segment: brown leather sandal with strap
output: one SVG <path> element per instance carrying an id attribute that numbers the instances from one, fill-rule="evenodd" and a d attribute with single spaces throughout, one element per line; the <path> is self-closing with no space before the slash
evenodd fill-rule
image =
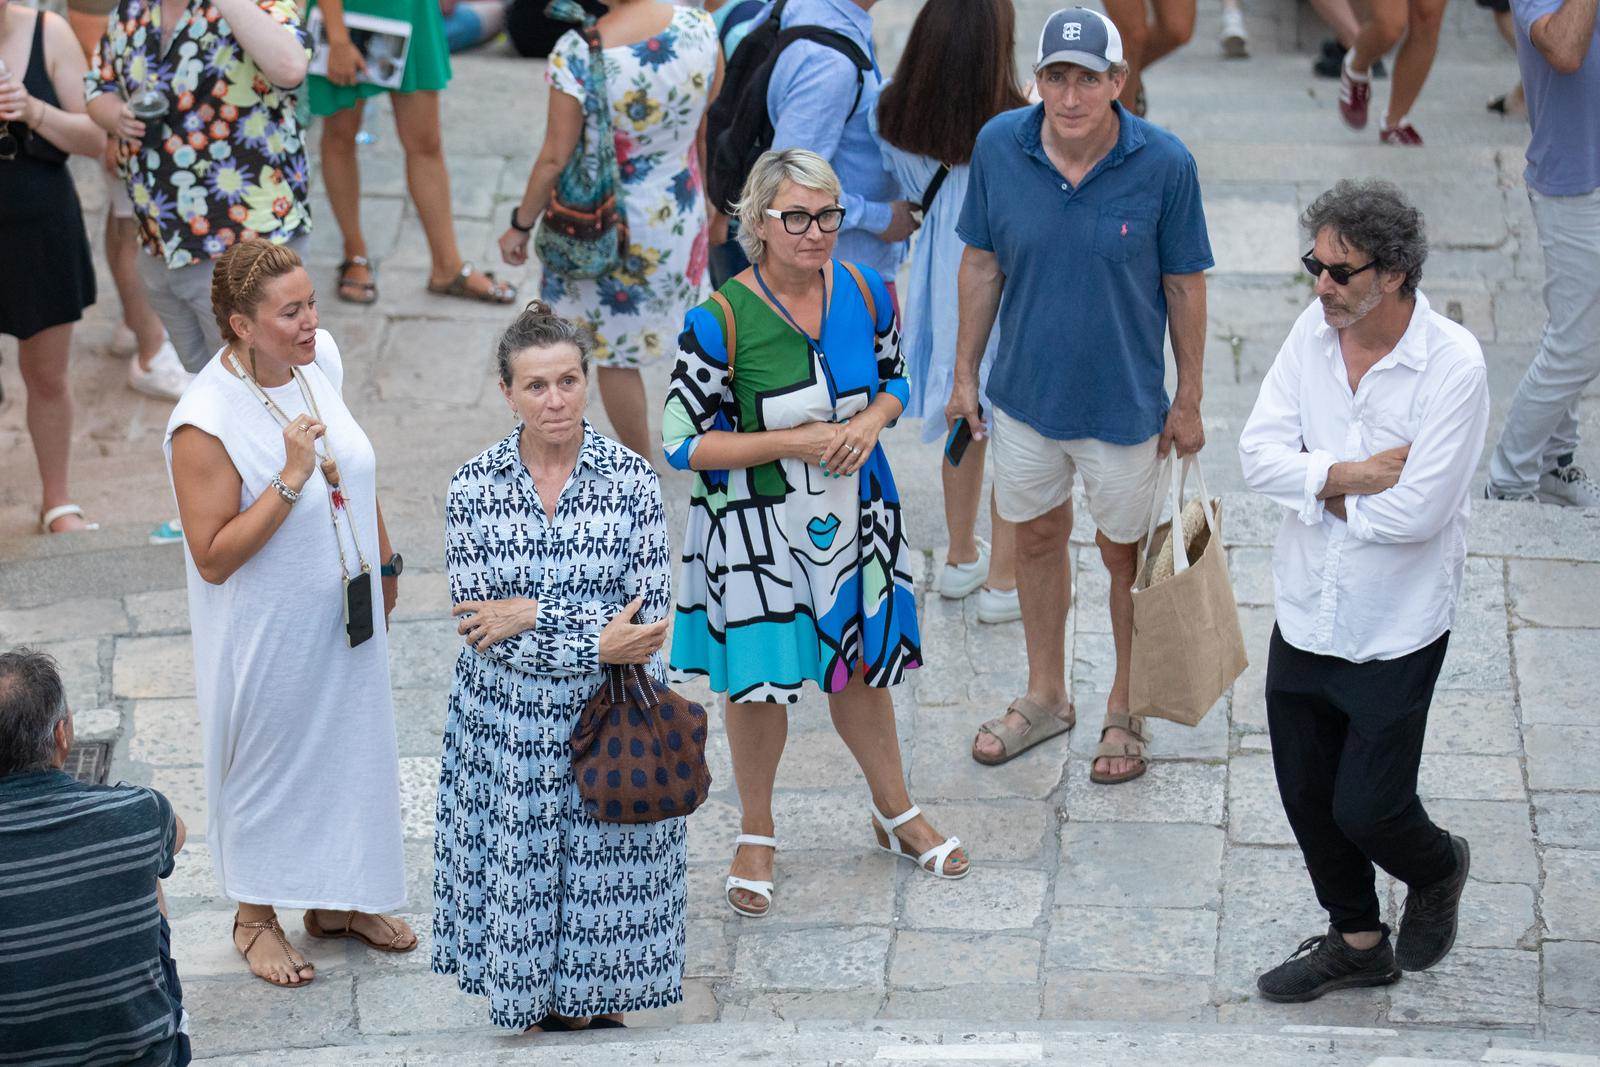
<path id="1" fill-rule="evenodd" d="M 296 963 L 297 956 L 282 929 L 276 916 L 265 921 L 242 921 L 236 911 L 232 936 L 236 937 L 239 928 L 255 931 L 240 952 L 248 964 L 248 954 L 264 932 L 271 932 L 282 948 L 292 970 L 301 980 L 296 983 L 277 981 L 266 975 L 255 976 L 279 988 L 297 988 L 308 984 L 316 978 L 314 965 L 300 957 L 301 962 Z M 308 977 L 305 972 L 312 972 Z"/>
<path id="2" fill-rule="evenodd" d="M 1145 774 L 1148 768 L 1146 749 L 1148 738 L 1144 731 L 1145 721 L 1143 717 L 1135 717 L 1126 712 L 1108 711 L 1101 732 L 1101 739 L 1094 755 L 1094 762 L 1104 758 L 1128 758 L 1138 760 L 1138 765 L 1135 770 L 1113 775 L 1095 772 L 1091 763 L 1090 781 L 1096 784 L 1111 785 L 1130 781 Z M 1127 732 L 1134 739 L 1130 741 L 1109 742 L 1105 740 L 1106 731 L 1117 727 Z"/>
<path id="3" fill-rule="evenodd" d="M 412 932 L 410 945 L 402 945 L 408 932 L 392 923 L 385 915 L 372 914 L 392 935 L 387 943 L 377 942 L 352 926 L 357 912 L 353 910 L 347 911 L 343 928 L 335 930 L 321 927 L 315 916 L 315 908 L 304 911 L 303 922 L 306 931 L 310 936 L 321 939 L 354 938 L 376 950 L 394 953 L 412 952 L 420 942 Z"/>

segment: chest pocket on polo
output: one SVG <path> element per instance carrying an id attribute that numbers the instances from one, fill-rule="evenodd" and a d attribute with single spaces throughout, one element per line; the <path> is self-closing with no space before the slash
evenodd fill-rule
<path id="1" fill-rule="evenodd" d="M 1110 204 L 1101 209 L 1095 230 L 1094 246 L 1097 253 L 1109 261 L 1119 263 L 1150 254 L 1155 251 L 1157 214 L 1146 204 L 1123 201 Z"/>

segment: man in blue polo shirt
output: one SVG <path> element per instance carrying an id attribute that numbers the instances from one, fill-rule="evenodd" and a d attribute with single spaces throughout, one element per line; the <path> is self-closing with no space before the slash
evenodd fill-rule
<path id="1" fill-rule="evenodd" d="M 1041 105 L 1000 114 L 985 126 L 977 142 L 958 232 L 966 245 L 959 275 L 960 310 L 956 378 L 946 417 L 994 432 L 995 496 L 1000 516 L 1018 524 L 1018 584 L 1029 665 L 1027 692 L 979 730 L 972 753 L 979 762 L 997 764 L 1070 727 L 1076 719 L 1066 682 L 1064 630 L 1071 593 L 1067 555 L 1073 476 L 1081 474 L 1103 561 L 1110 574 L 1110 607 L 1117 666 L 1090 780 L 1107 785 L 1139 777 L 1146 770 L 1144 720 L 1128 715 L 1133 583 L 1139 539 L 1145 534 L 1161 456 L 1194 453 L 1205 444 L 1200 409 L 1206 317 L 1205 270 L 1213 265 L 1195 163 L 1181 141 L 1116 104 L 1127 74 L 1117 28 L 1100 13 L 1076 7 L 1050 15 L 1042 31 L 1035 69 Z M 980 358 L 998 314 L 1002 339 L 986 390 L 995 408 L 986 427 L 977 389 Z M 1164 389 L 1164 337 L 1169 327 L 1177 364 L 1177 394 L 1170 406 Z"/>

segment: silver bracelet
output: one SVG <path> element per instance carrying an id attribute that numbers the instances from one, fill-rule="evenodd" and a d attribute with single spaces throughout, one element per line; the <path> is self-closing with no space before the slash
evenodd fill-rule
<path id="1" fill-rule="evenodd" d="M 282 480 L 279 474 L 275 473 L 271 479 L 270 484 L 286 502 L 292 505 L 298 501 L 300 493 L 288 487 Z"/>

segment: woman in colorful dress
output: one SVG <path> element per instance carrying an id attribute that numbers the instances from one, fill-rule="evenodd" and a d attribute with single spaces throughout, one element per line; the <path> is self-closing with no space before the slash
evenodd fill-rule
<path id="1" fill-rule="evenodd" d="M 455 977 L 462 992 L 489 997 L 491 1022 L 504 1028 L 550 1030 L 618 1026 L 623 1013 L 669 1006 L 682 1000 L 686 890 L 685 819 L 632 824 L 598 822 L 586 813 L 572 772 L 569 738 L 584 706 L 602 683 L 601 664 L 643 664 L 658 679 L 664 675 L 659 654 L 670 619 L 670 551 L 658 478 L 648 462 L 591 429 L 585 418 L 591 342 L 585 331 L 535 300 L 500 339 L 497 356 L 501 390 L 519 424 L 513 432 L 463 466 L 450 483 L 446 513 L 446 561 L 455 615 L 466 642 L 456 661 L 446 724 L 437 805 L 432 969 Z"/>
<path id="2" fill-rule="evenodd" d="M 714 23 L 706 12 L 654 0 L 609 0 L 609 11 L 596 22 L 604 50 L 604 83 L 622 184 L 619 199 L 628 229 L 628 252 L 610 272 L 598 279 L 570 279 L 545 270 L 540 294 L 558 313 L 586 325 L 594 336 L 600 395 L 613 430 L 624 445 L 644 457 L 654 453 L 641 368 L 667 354 L 685 311 L 703 299 L 708 250 L 699 135 L 704 114 L 720 86 L 722 63 Z M 586 144 L 596 144 L 600 100 L 591 97 L 590 50 L 576 29 L 562 36 L 551 53 L 546 74 L 551 89 L 545 139 L 500 245 L 505 262 L 519 266 L 527 261 L 529 238 L 587 124 Z"/>
<path id="3" fill-rule="evenodd" d="M 787 734 L 787 706 L 798 702 L 807 680 L 827 694 L 834 727 L 858 761 L 871 791 L 872 830 L 879 846 L 942 878 L 962 878 L 971 868 L 957 837 L 942 838 L 910 800 L 905 783 L 889 689 L 921 661 L 910 561 L 894 480 L 878 437 L 903 411 L 908 395 L 890 294 L 877 272 L 831 258 L 843 215 L 838 177 L 816 153 L 792 149 L 763 155 L 751 171 L 738 206 L 741 242 L 752 264 L 687 315 L 664 415 L 663 440 L 672 466 L 698 472 L 691 501 L 670 663 L 676 674 L 708 676 L 712 689 L 726 694 L 726 727 L 742 808 L 742 822 L 725 894 L 738 914 L 759 918 L 773 906 L 773 784 Z"/>
<path id="4" fill-rule="evenodd" d="M 451 80 L 449 50 L 438 0 L 310 0 L 310 9 L 320 10 L 329 46 L 326 75 L 308 76 L 310 110 L 324 119 L 321 143 L 322 169 L 329 202 L 343 238 L 343 260 L 340 264 L 337 295 L 346 302 L 369 304 L 377 300 L 378 289 L 360 218 L 360 179 L 356 137 L 361 128 L 367 98 L 389 92 L 397 133 L 404 154 L 408 189 L 430 251 L 429 292 L 495 303 L 511 303 L 517 290 L 462 258 L 454 228 L 449 176 L 443 155 L 438 94 Z M 407 22 L 412 30 L 401 82 L 395 90 L 357 79 L 370 58 L 353 42 L 345 11 Z"/>

